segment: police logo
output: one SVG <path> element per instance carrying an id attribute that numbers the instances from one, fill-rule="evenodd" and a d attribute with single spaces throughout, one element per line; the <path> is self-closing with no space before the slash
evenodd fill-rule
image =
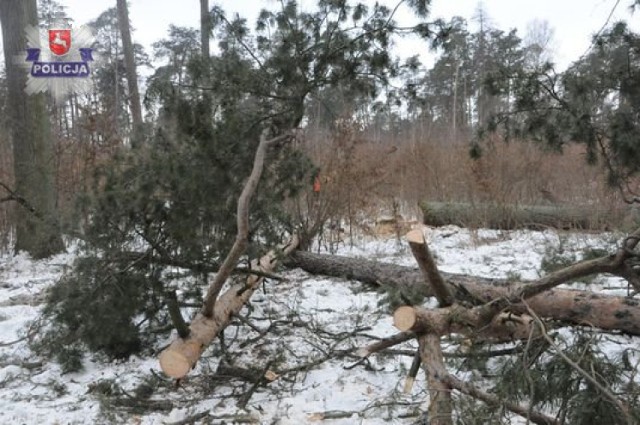
<path id="1" fill-rule="evenodd" d="M 38 28 L 30 27 L 26 30 L 28 45 L 26 52 L 26 58 L 23 63 L 29 67 L 28 81 L 25 91 L 30 94 L 49 90 L 56 100 L 62 100 L 72 93 L 87 91 L 91 85 L 90 77 L 91 71 L 90 64 L 94 59 L 92 46 L 94 39 L 89 27 L 72 28 L 63 20 L 58 20 L 43 34 Z M 47 45 L 48 40 L 48 49 L 40 47 L 43 45 Z"/>

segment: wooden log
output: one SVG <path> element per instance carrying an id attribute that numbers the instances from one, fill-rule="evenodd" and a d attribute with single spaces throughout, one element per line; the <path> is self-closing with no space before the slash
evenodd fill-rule
<path id="1" fill-rule="evenodd" d="M 193 368 L 204 350 L 218 334 L 222 330 L 229 324 L 233 316 L 237 314 L 249 300 L 253 293 L 261 284 L 263 277 L 254 275 L 250 275 L 244 282 L 232 285 L 229 289 L 220 296 L 215 304 L 212 316 L 207 318 L 201 311 L 191 322 L 189 335 L 186 339 L 179 338 L 173 341 L 171 345 L 162 352 L 159 358 L 160 365 L 164 373 L 173 378 L 179 379 L 187 375 L 189 371 Z M 298 240 L 295 236 L 288 244 L 278 250 L 272 250 L 258 260 L 252 260 L 252 268 L 267 273 L 272 273 L 281 255 L 289 255 L 297 246 Z"/>
<path id="2" fill-rule="evenodd" d="M 458 305 L 454 305 L 447 308 L 429 309 L 407 306 L 402 306 L 395 310 L 393 317 L 394 327 L 403 332 L 413 332 L 417 334 L 427 333 L 439 336 L 448 335 L 454 333 L 473 336 L 497 342 L 529 339 L 535 330 L 534 323 L 530 317 L 504 313 L 495 316 L 489 324 L 485 325 L 478 309 L 471 309 Z"/>
<path id="3" fill-rule="evenodd" d="M 520 228 L 539 229 L 551 228 L 562 229 L 580 229 L 605 230 L 624 227 L 625 222 L 631 223 L 638 214 L 632 211 L 618 212 L 589 205 L 579 206 L 557 205 L 504 205 L 491 203 L 433 202 L 420 202 L 420 207 L 423 213 L 424 224 L 434 226 L 453 225 L 476 228 L 481 227 L 500 229 L 516 229 Z"/>
<path id="4" fill-rule="evenodd" d="M 606 295 L 587 291 L 553 288 L 526 300 L 530 307 L 542 318 L 557 320 L 573 324 L 591 326 L 607 331 L 618 331 L 632 335 L 640 335 L 640 301 L 634 298 Z M 366 283 L 398 290 L 415 291 L 427 296 L 434 296 L 431 287 L 425 287 L 422 273 L 416 268 L 372 261 L 367 259 L 302 252 L 294 252 L 287 261 L 287 265 L 299 267 L 311 273 L 357 280 Z M 441 272 L 444 279 L 456 290 L 456 298 L 466 295 L 483 302 L 486 302 L 515 293 L 528 284 L 524 283 L 512 283 L 502 279 L 491 279 Z M 513 305 L 512 309 L 518 312 L 518 305 Z"/>

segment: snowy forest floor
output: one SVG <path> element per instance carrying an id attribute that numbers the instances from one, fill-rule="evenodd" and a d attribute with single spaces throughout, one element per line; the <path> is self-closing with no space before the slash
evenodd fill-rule
<path id="1" fill-rule="evenodd" d="M 0 256 L 0 424 L 141 424 L 220 423 L 303 424 L 325 422 L 332 424 L 412 424 L 427 407 L 427 396 L 421 372 L 410 396 L 402 393 L 402 387 L 412 359 L 413 344 L 409 343 L 396 347 L 394 352 L 373 355 L 367 362 L 356 365 L 355 350 L 381 337 L 395 334 L 388 304 L 379 304 L 384 295 L 357 282 L 310 275 L 300 270 L 281 271 L 286 281 L 269 281 L 253 297 L 251 303 L 224 333 L 224 354 L 217 340 L 180 387 L 161 375 L 156 356 L 134 357 L 122 362 L 106 362 L 98 356 L 86 355 L 83 372 L 62 374 L 59 364 L 34 356 L 27 344 L 31 323 L 37 318 L 47 289 L 72 263 L 75 254 L 69 253 L 43 261 L 33 261 L 24 255 Z M 470 230 L 449 226 L 431 230 L 429 243 L 443 271 L 495 278 L 534 279 L 542 274 L 544 261 L 580 260 L 588 249 L 614 250 L 623 235 L 523 231 Z M 363 238 L 340 244 L 337 254 L 414 266 L 414 260 L 407 246 L 393 238 Z M 627 284 L 618 278 L 602 277 L 591 283 L 588 289 L 618 295 L 627 295 Z M 234 375 L 247 374 L 244 379 L 215 374 L 222 357 L 233 360 Z M 251 376 L 262 376 L 267 369 L 277 372 L 279 378 L 265 386 L 255 386 Z M 157 344 L 156 353 L 168 343 L 168 339 Z"/>

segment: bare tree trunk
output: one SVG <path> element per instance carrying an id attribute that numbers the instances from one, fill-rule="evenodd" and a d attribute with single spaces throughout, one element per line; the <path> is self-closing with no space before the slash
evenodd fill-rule
<path id="1" fill-rule="evenodd" d="M 201 37 L 201 47 L 203 59 L 207 62 L 210 57 L 210 49 L 209 42 L 211 27 L 211 21 L 209 11 L 209 0 L 200 0 Z"/>
<path id="2" fill-rule="evenodd" d="M 126 0 L 117 0 L 117 4 L 118 22 L 122 39 L 129 95 L 129 102 L 133 125 L 132 147 L 136 147 L 142 142 L 143 134 L 143 123 L 141 105 L 137 79 L 134 51 L 131 34 L 127 3 Z"/>
<path id="3" fill-rule="evenodd" d="M 457 120 L 458 88 L 458 80 L 459 76 L 460 64 L 456 62 L 456 67 L 454 81 L 453 105 L 452 122 L 452 134 L 451 136 L 454 143 L 458 143 L 457 132 Z"/>
<path id="4" fill-rule="evenodd" d="M 204 66 L 204 69 L 202 85 L 205 87 L 210 87 L 210 44 L 209 44 L 211 29 L 211 19 L 209 7 L 209 0 L 200 0 L 200 20 L 201 24 L 200 29 L 202 58 Z M 213 117 L 212 92 L 205 88 L 202 92 L 202 110 L 205 126 L 209 126 L 212 125 Z"/>
<path id="5" fill-rule="evenodd" d="M 0 14 L 8 88 L 10 119 L 10 125 L 13 143 L 15 185 L 13 196 L 21 200 L 20 204 L 31 211 L 16 214 L 16 251 L 25 250 L 35 258 L 44 258 L 64 250 L 55 207 L 55 194 L 53 182 L 53 154 L 51 132 L 44 94 L 27 95 L 24 90 L 28 71 L 15 65 L 14 61 L 16 57 L 24 56 L 26 47 L 25 29 L 28 25 L 37 26 L 36 0 L 1 0 L 0 5 Z"/>

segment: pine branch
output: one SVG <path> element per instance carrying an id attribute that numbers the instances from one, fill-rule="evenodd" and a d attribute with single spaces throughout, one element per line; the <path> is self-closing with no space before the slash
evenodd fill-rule
<path id="1" fill-rule="evenodd" d="M 258 185 L 263 170 L 266 153 L 268 147 L 278 142 L 291 137 L 290 132 L 267 140 L 264 132 L 255 155 L 252 171 L 238 200 L 237 211 L 237 233 L 235 241 L 227 256 L 221 265 L 213 281 L 208 289 L 201 312 L 206 317 L 212 317 L 214 306 L 220 292 L 226 281 L 235 268 L 240 258 L 244 253 L 248 244 L 249 226 L 249 205 Z"/>
<path id="2" fill-rule="evenodd" d="M 442 379 L 452 388 L 486 403 L 491 406 L 501 406 L 512 412 L 525 418 L 538 425 L 560 425 L 560 422 L 554 418 L 539 412 L 532 411 L 528 406 L 522 406 L 508 401 L 502 400 L 498 397 L 492 394 L 486 392 L 452 375 L 448 375 Z"/>
<path id="3" fill-rule="evenodd" d="M 622 401 L 618 398 L 607 388 L 603 385 L 595 378 L 567 356 L 564 352 L 547 333 L 544 323 L 528 305 L 524 299 L 522 301 L 529 313 L 533 318 L 538 326 L 543 337 L 563 360 L 573 368 L 579 374 L 593 385 L 616 406 L 624 416 L 627 424 L 631 425 L 634 423 L 629 411 L 629 407 Z"/>

